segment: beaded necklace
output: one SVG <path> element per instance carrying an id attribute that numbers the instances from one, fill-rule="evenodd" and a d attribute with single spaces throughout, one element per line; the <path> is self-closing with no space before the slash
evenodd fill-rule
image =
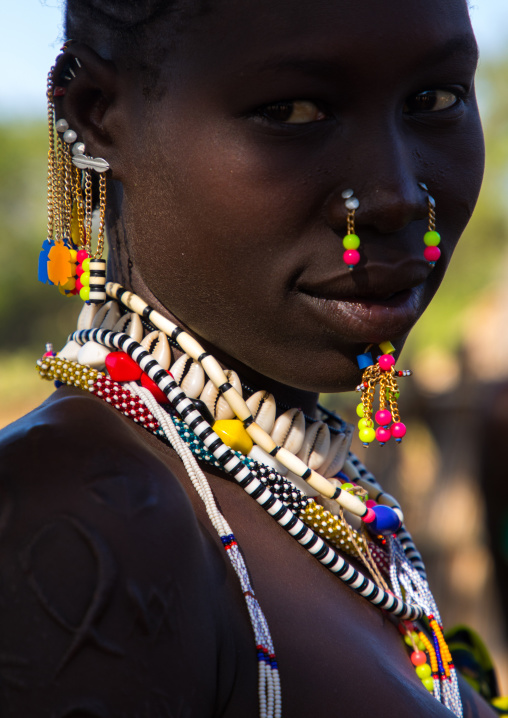
<path id="1" fill-rule="evenodd" d="M 408 533 L 402 528 L 382 539 L 388 550 L 388 554 L 339 519 L 328 512 L 273 469 L 245 456 L 226 445 L 170 375 L 141 344 L 125 333 L 98 328 L 78 330 L 69 339 L 82 347 L 89 342 L 131 358 L 172 407 L 170 413 L 161 408 L 150 391 L 132 382 L 119 384 L 101 372 L 72 361 L 46 354 L 38 364 L 42 377 L 89 390 L 171 445 L 182 459 L 193 484 L 201 497 L 239 578 L 248 606 L 258 651 L 260 703 L 260 716 L 279 716 L 281 712 L 280 691 L 275 655 L 267 624 L 248 580 L 247 572 L 231 530 L 216 505 L 207 482 L 193 455 L 223 469 L 287 531 L 318 560 L 354 590 L 375 605 L 400 618 L 414 648 L 411 658 L 425 686 L 458 716 L 463 716 L 455 671 L 443 637 L 439 613 L 425 578 L 423 563 Z M 170 322 L 172 340 L 200 362 L 226 399 L 263 448 L 270 448 L 247 408 L 247 413 L 219 364 L 191 337 Z M 328 481 L 307 466 L 301 467 L 294 456 L 276 446 L 268 453 L 278 458 L 327 497 L 361 517 L 367 525 L 374 523 L 369 510 L 358 497 Z M 349 453 L 342 476 L 369 490 L 369 494 L 401 514 L 400 508 L 393 498 L 385 494 L 372 476 L 353 454 Z M 116 285 L 108 285 L 108 293 L 142 314 L 144 320 L 160 328 L 161 320 L 165 320 L 139 298 Z M 361 558 L 369 557 L 367 564 L 374 576 L 374 582 L 352 566 L 314 531 L 315 527 L 330 542 Z M 411 623 L 425 615 L 429 619 L 432 640 L 415 632 Z M 383 573 L 390 575 L 391 591 L 386 585 Z M 422 645 L 428 653 L 430 667 L 423 651 Z"/>

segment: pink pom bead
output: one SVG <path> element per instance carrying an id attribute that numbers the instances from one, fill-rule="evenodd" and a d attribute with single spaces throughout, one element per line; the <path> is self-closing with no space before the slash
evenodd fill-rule
<path id="1" fill-rule="evenodd" d="M 401 422 L 396 422 L 398 423 L 394 423 L 391 427 L 391 435 L 396 439 L 400 439 L 405 435 L 407 430 L 405 425 Z"/>
<path id="2" fill-rule="evenodd" d="M 385 443 L 391 438 L 392 434 L 389 428 L 383 427 L 378 427 L 376 431 L 376 439 L 381 443 Z"/>
<path id="3" fill-rule="evenodd" d="M 369 500 L 366 500 L 365 504 L 367 507 L 368 508 L 372 508 L 377 505 L 377 503 L 376 501 L 372 499 L 367 499 Z"/>
<path id="4" fill-rule="evenodd" d="M 371 508 L 367 508 L 367 512 L 366 513 L 362 518 L 363 522 L 367 523 L 371 523 L 376 519 L 376 515 L 373 509 Z"/>
<path id="5" fill-rule="evenodd" d="M 386 371 L 390 369 L 395 363 L 395 360 L 393 356 L 388 354 L 384 354 L 386 355 L 381 355 L 378 360 L 379 365 L 381 369 L 381 370 Z"/>
<path id="6" fill-rule="evenodd" d="M 354 250 L 346 250 L 343 255 L 343 259 L 345 263 L 349 266 L 354 266 L 358 264 L 360 260 L 360 255 L 358 251 L 353 249 Z"/>
<path id="7" fill-rule="evenodd" d="M 80 291 L 83 287 L 83 285 L 80 280 L 79 277 L 77 280 L 76 278 L 76 282 L 75 286 L 76 290 Z"/>
<path id="8" fill-rule="evenodd" d="M 436 246 L 427 246 L 424 251 L 424 258 L 429 262 L 435 263 L 440 257 L 441 255 L 441 250 Z"/>
<path id="9" fill-rule="evenodd" d="M 77 252 L 76 259 L 78 263 L 80 263 L 89 257 L 88 252 L 85 250 L 80 250 Z"/>
<path id="10" fill-rule="evenodd" d="M 380 410 L 376 412 L 375 417 L 376 422 L 381 426 L 387 426 L 392 420 L 392 416 L 389 410 L 383 409 L 385 410 Z"/>

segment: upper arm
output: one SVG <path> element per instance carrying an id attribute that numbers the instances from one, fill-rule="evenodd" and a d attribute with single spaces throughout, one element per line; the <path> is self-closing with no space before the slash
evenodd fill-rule
<path id="1" fill-rule="evenodd" d="M 46 413 L 7 437 L 0 452 L 0 714 L 8 716 L 204 716 L 213 714 L 218 645 L 216 607 L 211 570 L 213 549 L 205 542 L 185 492 L 163 464 L 143 446 L 138 446 L 135 432 L 125 440 L 109 422 L 109 412 L 97 412 L 93 407 L 81 406 L 78 414 L 69 406 L 65 424 Z M 85 422 L 94 420 L 93 430 Z"/>

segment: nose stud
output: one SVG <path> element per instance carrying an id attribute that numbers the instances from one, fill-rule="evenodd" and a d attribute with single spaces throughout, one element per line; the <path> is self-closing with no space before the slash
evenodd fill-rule
<path id="1" fill-rule="evenodd" d="M 440 234 L 436 230 L 436 214 L 435 210 L 436 204 L 434 199 L 429 193 L 427 185 L 422 182 L 418 182 L 419 187 L 427 193 L 428 209 L 429 213 L 428 222 L 428 229 L 423 238 L 426 246 L 424 252 L 424 257 L 428 262 L 431 267 L 433 267 L 441 256 L 441 252 L 438 246 L 441 240 Z"/>
<path id="2" fill-rule="evenodd" d="M 345 250 L 343 255 L 343 259 L 351 272 L 360 260 L 360 255 L 358 251 L 360 244 L 360 239 L 355 233 L 355 212 L 358 208 L 360 204 L 358 199 L 354 197 L 354 193 L 352 189 L 347 189 L 342 192 L 342 198 L 345 199 L 345 206 L 348 211 L 347 218 L 347 233 L 343 239 L 343 245 Z"/>

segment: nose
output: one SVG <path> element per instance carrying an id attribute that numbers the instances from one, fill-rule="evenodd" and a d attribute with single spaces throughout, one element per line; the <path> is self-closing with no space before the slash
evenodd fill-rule
<path id="1" fill-rule="evenodd" d="M 347 162 L 340 163 L 342 168 L 337 174 L 337 186 L 330 196 L 327 204 L 328 220 L 333 229 L 341 234 L 345 230 L 347 211 L 341 191 L 351 187 L 361 204 L 356 211 L 355 222 L 357 229 L 367 228 L 378 234 L 385 235 L 397 233 L 413 221 L 425 219 L 428 215 L 428 199 L 429 191 L 422 188 L 421 183 L 429 180 L 423 174 L 412 148 L 408 146 L 408 142 L 401 132 L 392 130 L 381 133 L 379 126 L 376 133 L 366 131 L 362 132 L 364 142 L 358 135 L 354 142 L 348 143 L 354 149 L 347 152 Z M 345 173 L 344 168 L 350 168 L 349 175 Z"/>

